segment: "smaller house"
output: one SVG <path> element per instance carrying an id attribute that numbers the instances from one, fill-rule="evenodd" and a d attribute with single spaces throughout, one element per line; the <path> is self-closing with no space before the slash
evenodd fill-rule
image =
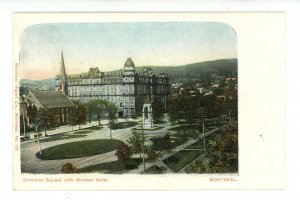
<path id="1" fill-rule="evenodd" d="M 210 92 L 210 90 L 206 88 L 202 87 L 201 88 L 197 88 L 200 94 L 204 94 L 208 92 Z"/>

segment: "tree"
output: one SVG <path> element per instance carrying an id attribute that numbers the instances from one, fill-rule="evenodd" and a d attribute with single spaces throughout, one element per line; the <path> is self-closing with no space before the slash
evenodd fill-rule
<path id="1" fill-rule="evenodd" d="M 160 122 L 162 117 L 163 117 L 164 112 L 165 114 L 165 109 L 164 104 L 160 101 L 156 99 L 152 102 L 152 108 L 153 118 L 155 123 Z"/>
<path id="2" fill-rule="evenodd" d="M 158 151 L 157 153 L 153 148 L 147 148 L 146 153 L 147 153 L 147 157 L 148 161 L 153 162 L 154 166 L 155 165 L 155 161 L 158 159 L 159 155 Z"/>
<path id="3" fill-rule="evenodd" d="M 212 160 L 208 163 L 202 162 L 196 164 L 188 168 L 188 173 L 230 173 L 238 171 L 238 127 L 237 123 L 232 123 L 223 127 L 221 131 L 220 138 L 216 140 L 217 144 L 209 152 L 209 156 Z"/>
<path id="4" fill-rule="evenodd" d="M 74 107 L 70 108 L 68 112 L 69 118 L 69 122 L 72 127 L 72 131 L 73 130 L 73 126 L 78 125 L 79 125 L 79 129 L 80 129 L 80 125 L 84 123 L 86 120 L 86 108 L 81 104 L 79 104 Z"/>
<path id="5" fill-rule="evenodd" d="M 138 118 L 138 114 L 135 112 L 133 112 L 131 117 L 133 118 L 131 119 L 137 119 Z"/>
<path id="6" fill-rule="evenodd" d="M 169 133 L 165 134 L 163 137 L 162 147 L 166 152 L 167 150 L 167 152 L 171 150 L 172 147 L 171 142 L 171 138 Z"/>
<path id="7" fill-rule="evenodd" d="M 36 115 L 34 119 L 34 123 L 37 128 L 38 131 L 38 127 L 42 127 L 45 132 L 45 136 L 47 135 L 46 130 L 47 132 L 47 128 L 50 122 L 50 117 L 47 106 L 46 108 L 41 108 L 38 110 Z"/>
<path id="8" fill-rule="evenodd" d="M 86 110 L 85 106 L 81 105 L 77 107 L 78 111 L 78 122 L 79 128 L 80 130 L 80 125 L 86 122 Z"/>
<path id="9" fill-rule="evenodd" d="M 87 119 L 91 126 L 91 122 L 93 119 L 93 112 L 94 112 L 92 107 L 87 104 L 86 105 L 86 111 Z"/>
<path id="10" fill-rule="evenodd" d="M 78 109 L 75 107 L 71 107 L 70 109 L 69 107 L 68 114 L 68 119 L 69 123 L 72 127 L 72 132 L 73 130 L 73 126 L 77 125 L 78 123 Z"/>
<path id="11" fill-rule="evenodd" d="M 92 99 L 94 100 L 90 100 L 86 105 L 88 113 L 89 111 L 88 115 L 91 119 L 94 114 L 96 116 L 98 120 L 98 124 L 101 125 L 101 119 L 105 111 L 108 104 L 108 102 L 107 100 L 99 99 Z"/>
<path id="12" fill-rule="evenodd" d="M 106 107 L 106 109 L 108 113 L 109 121 L 110 129 L 114 128 L 114 120 L 115 120 L 118 109 L 117 105 L 115 103 L 111 102 L 109 102 Z"/>
<path id="13" fill-rule="evenodd" d="M 191 124 L 194 121 L 196 112 L 195 111 L 196 107 L 197 109 L 197 104 L 199 100 L 197 96 L 190 96 L 190 94 L 189 93 L 178 96 L 172 99 L 170 104 L 169 113 L 170 119 L 173 121 L 177 120 L 184 119 L 189 123 Z"/>
<path id="14" fill-rule="evenodd" d="M 118 160 L 120 160 L 125 166 L 126 162 L 127 161 L 128 161 L 132 155 L 132 152 L 130 146 L 128 146 L 128 145 L 124 143 L 120 145 L 117 150 L 115 154 L 117 156 Z"/>
<path id="15" fill-rule="evenodd" d="M 168 114 L 170 118 L 171 121 L 176 121 L 176 119 L 179 123 L 179 121 L 182 117 L 184 112 L 183 107 L 184 103 L 182 99 L 183 98 L 177 97 L 173 97 L 170 101 L 169 111 Z"/>
<path id="16" fill-rule="evenodd" d="M 132 135 L 128 138 L 127 143 L 131 146 L 133 153 L 138 154 L 138 153 L 140 154 L 140 158 L 141 158 L 141 154 L 143 150 L 143 139 L 144 139 L 142 134 L 136 131 L 132 131 Z"/>

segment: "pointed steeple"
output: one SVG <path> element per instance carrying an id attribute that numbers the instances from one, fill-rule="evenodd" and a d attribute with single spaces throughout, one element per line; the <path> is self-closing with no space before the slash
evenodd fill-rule
<path id="1" fill-rule="evenodd" d="M 61 79 L 62 83 L 65 83 L 66 79 L 66 74 L 64 61 L 63 50 L 61 53 L 61 62 L 60 71 Z"/>
<path id="2" fill-rule="evenodd" d="M 63 51 L 61 53 L 61 58 L 60 73 L 61 81 L 60 79 L 59 89 L 64 95 L 68 95 L 68 90 L 67 75 L 66 73 L 64 60 Z"/>

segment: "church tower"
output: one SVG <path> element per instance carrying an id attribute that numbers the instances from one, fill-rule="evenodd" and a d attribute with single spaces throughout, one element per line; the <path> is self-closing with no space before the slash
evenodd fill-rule
<path id="1" fill-rule="evenodd" d="M 58 89 L 65 95 L 68 95 L 68 91 L 67 76 L 65 69 L 65 65 L 64 60 L 63 52 L 61 52 L 61 57 L 60 72 L 60 81 Z"/>

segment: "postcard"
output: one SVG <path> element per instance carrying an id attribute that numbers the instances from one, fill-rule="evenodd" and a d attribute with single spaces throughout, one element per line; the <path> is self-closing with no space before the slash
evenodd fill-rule
<path id="1" fill-rule="evenodd" d="M 15 190 L 160 190 L 197 189 L 285 189 L 285 15 L 281 12 L 226 12 L 212 13 L 13 13 L 13 22 L 14 124 L 13 177 Z"/>

